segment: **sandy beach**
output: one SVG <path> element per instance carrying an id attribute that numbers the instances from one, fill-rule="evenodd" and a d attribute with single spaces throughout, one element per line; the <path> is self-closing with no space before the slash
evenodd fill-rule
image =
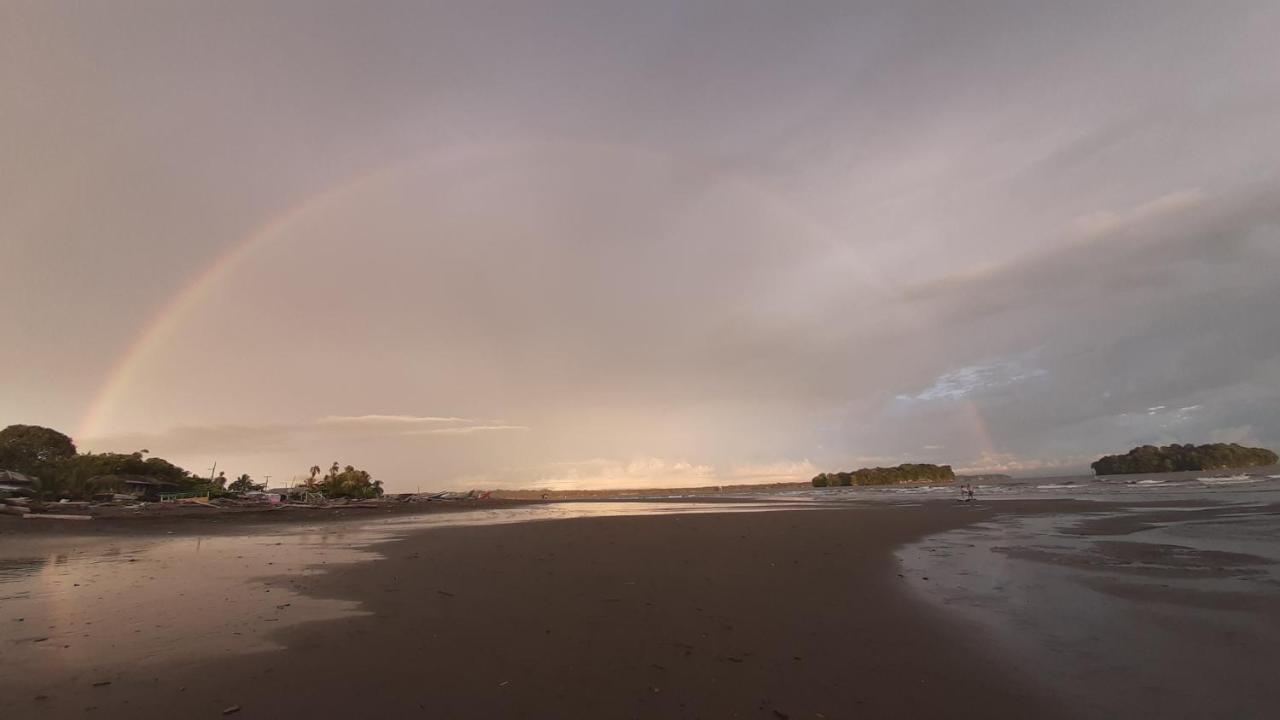
<path id="1" fill-rule="evenodd" d="M 1168 717 L 1267 717 L 1278 701 L 1266 670 L 1275 666 L 1280 615 L 1271 559 L 1253 554 L 1156 553 L 1127 537 L 1171 521 L 1273 523 L 1275 508 L 1155 505 L 1141 511 L 1112 503 L 1044 500 L 965 503 L 937 500 L 917 503 L 708 504 L 568 503 L 353 523 L 323 521 L 210 533 L 196 526 L 95 535 L 15 535 L 13 523 L 1 527 L 5 562 L 0 604 L 0 715 L 7 717 L 365 717 L 745 717 L 772 718 L 912 717 L 1095 717 L 1142 709 Z M 1094 635 L 1096 618 L 1076 618 L 1082 639 L 1051 620 L 1072 604 L 1100 613 L 1114 635 Z M 1201 587 L 1195 592 L 1169 582 L 1188 575 Z M 1195 669 L 1199 657 L 1213 658 L 1212 673 Z"/>

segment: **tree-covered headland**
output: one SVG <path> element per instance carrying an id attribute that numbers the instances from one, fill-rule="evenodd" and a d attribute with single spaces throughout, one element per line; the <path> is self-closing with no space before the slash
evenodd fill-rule
<path id="1" fill-rule="evenodd" d="M 812 479 L 812 486 L 817 487 L 888 485 L 911 482 L 950 482 L 956 477 L 950 465 L 918 464 L 903 464 L 895 467 L 886 467 L 864 468 L 850 472 L 821 473 Z"/>
<path id="2" fill-rule="evenodd" d="M 1268 449 L 1244 446 L 1234 443 L 1215 443 L 1206 445 L 1174 444 L 1161 447 L 1146 445 L 1136 447 L 1124 454 L 1104 456 L 1090 465 L 1097 475 L 1217 470 L 1272 465 L 1280 461 L 1276 453 Z"/>
<path id="3" fill-rule="evenodd" d="M 214 495 L 235 494 L 265 489 L 247 474 L 242 474 L 228 485 L 226 475 L 202 477 L 159 457 L 148 457 L 147 449 L 131 453 L 79 453 L 71 437 L 50 428 L 31 425 L 12 425 L 0 430 L 0 470 L 10 470 L 38 479 L 37 493 L 44 498 L 87 499 L 96 494 L 117 489 L 103 479 L 126 476 L 146 478 L 171 486 L 173 492 L 193 492 Z M 314 466 L 306 483 L 308 490 L 330 497 L 373 498 L 383 495 L 382 482 L 372 478 L 368 472 L 334 462 L 328 473 L 319 478 L 320 467 Z"/>

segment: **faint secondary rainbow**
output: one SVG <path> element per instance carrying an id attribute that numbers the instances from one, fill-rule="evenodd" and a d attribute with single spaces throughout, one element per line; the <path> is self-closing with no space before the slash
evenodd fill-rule
<path id="1" fill-rule="evenodd" d="M 245 237 L 235 242 L 194 277 L 151 317 L 111 367 L 101 388 L 83 415 L 77 434 L 79 440 L 98 436 L 107 415 L 133 381 L 143 360 L 179 326 L 185 316 L 204 299 L 217 281 L 242 262 L 260 244 L 277 236 L 288 227 L 304 217 L 325 207 L 333 201 L 373 180 L 395 172 L 402 165 L 395 164 L 376 168 L 316 194 L 308 196 L 256 228 Z"/>

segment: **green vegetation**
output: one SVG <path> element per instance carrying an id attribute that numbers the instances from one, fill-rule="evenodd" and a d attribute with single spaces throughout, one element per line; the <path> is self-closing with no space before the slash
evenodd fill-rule
<path id="1" fill-rule="evenodd" d="M 904 464 L 894 467 L 864 468 L 851 472 L 822 473 L 812 479 L 813 487 L 824 487 L 880 485 L 889 485 L 916 481 L 950 482 L 956 477 L 950 465 L 918 464 Z"/>
<path id="2" fill-rule="evenodd" d="M 304 486 L 311 492 L 318 492 L 326 497 L 363 498 L 373 498 L 383 496 L 382 481 L 373 480 L 368 472 L 357 469 L 350 465 L 340 468 L 339 463 L 334 461 L 329 470 L 321 479 L 317 480 L 320 470 L 320 466 L 312 466 L 309 479 Z"/>
<path id="3" fill-rule="evenodd" d="M 94 491 L 86 482 L 94 476 L 113 474 L 144 475 L 150 477 L 186 476 L 186 472 L 159 458 L 143 459 L 141 452 L 128 455 L 116 454 L 78 454 L 73 441 L 67 435 L 46 427 L 27 425 L 12 425 L 0 430 L 0 469 L 13 470 L 38 478 L 42 494 L 54 497 L 86 497 Z"/>
<path id="4" fill-rule="evenodd" d="M 70 437 L 54 430 L 40 426 L 22 425 L 11 425 L 0 431 L 0 469 L 12 470 L 29 475 L 37 475 L 52 464 L 75 456 L 76 448 Z"/>
<path id="5" fill-rule="evenodd" d="M 227 486 L 227 491 L 231 493 L 243 493 L 264 490 L 266 485 L 255 484 L 252 479 L 248 474 L 243 474 Z"/>
<path id="6" fill-rule="evenodd" d="M 1147 445 L 1136 447 L 1124 454 L 1105 456 L 1091 464 L 1095 474 L 1100 475 L 1216 470 L 1271 465 L 1280 461 L 1276 453 L 1263 448 L 1246 447 L 1235 443 L 1215 443 L 1206 445 L 1174 444 L 1162 447 Z"/>
<path id="7" fill-rule="evenodd" d="M 114 483 L 90 483 L 91 479 L 106 476 L 138 476 L 173 485 L 173 492 L 209 493 L 212 497 L 264 489 L 263 485 L 254 483 L 249 475 L 243 474 L 229 484 L 224 472 L 214 478 L 196 476 L 182 468 L 159 457 L 145 457 L 150 451 L 142 450 L 132 453 L 78 453 L 71 438 L 55 430 L 39 426 L 13 425 L 0 431 L 0 469 L 14 471 L 40 479 L 39 493 L 47 498 L 85 499 L 105 490 L 119 490 Z M 314 465 L 306 485 L 308 491 L 319 493 L 327 497 L 374 498 L 383 495 L 382 481 L 373 480 L 369 473 L 349 465 L 342 467 L 335 461 L 328 473 L 320 477 L 321 469 Z"/>
<path id="8" fill-rule="evenodd" d="M 194 489 L 201 479 L 192 477 L 188 471 L 159 457 L 145 457 L 147 450 L 130 453 L 78 453 L 71 437 L 50 428 L 26 425 L 12 425 L 0 431 L 0 469 L 13 470 L 38 478 L 42 495 L 52 498 L 86 498 L 105 489 L 88 482 L 94 477 L 114 475 L 140 476 L 176 485 L 183 490 Z"/>

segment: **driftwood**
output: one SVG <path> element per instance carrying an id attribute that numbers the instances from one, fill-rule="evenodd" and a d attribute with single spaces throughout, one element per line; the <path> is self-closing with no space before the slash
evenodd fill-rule
<path id="1" fill-rule="evenodd" d="M 94 518 L 89 515 L 77 515 L 57 514 L 45 513 L 43 514 L 28 514 L 24 516 L 27 519 L 46 519 L 69 520 L 91 520 Z"/>

